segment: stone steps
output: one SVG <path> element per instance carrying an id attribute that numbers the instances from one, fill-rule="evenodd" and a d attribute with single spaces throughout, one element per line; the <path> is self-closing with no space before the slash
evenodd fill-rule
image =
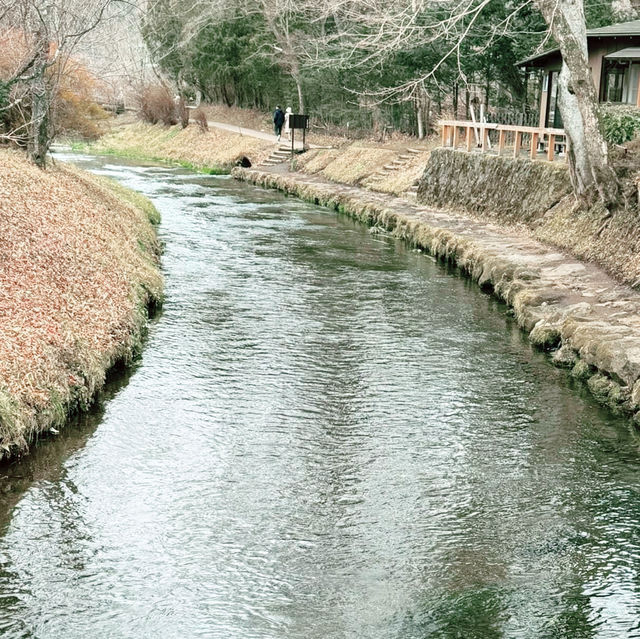
<path id="1" fill-rule="evenodd" d="M 370 185 L 374 185 L 382 180 L 393 172 L 405 167 L 415 156 L 424 152 L 423 150 L 408 147 L 404 153 L 400 153 L 397 157 L 370 176 L 367 181 Z M 405 195 L 415 200 L 418 188 L 416 181 L 410 188 L 405 191 Z"/>
<path id="2" fill-rule="evenodd" d="M 268 158 L 261 163 L 261 166 L 270 167 L 279 165 L 287 161 L 291 158 L 291 148 L 292 147 L 280 144 L 277 148 L 272 151 Z M 301 150 L 297 150 L 298 154 Z"/>

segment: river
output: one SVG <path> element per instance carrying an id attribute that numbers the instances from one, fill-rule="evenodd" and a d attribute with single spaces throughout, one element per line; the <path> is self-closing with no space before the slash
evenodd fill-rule
<path id="1" fill-rule="evenodd" d="M 0 515 L 0 636 L 50 639 L 143 638 L 289 639 L 596 638 L 640 637 L 640 463 L 638 438 L 626 422 L 599 408 L 582 386 L 529 345 L 504 307 L 463 277 L 388 236 L 374 235 L 345 216 L 222 177 L 197 175 L 184 170 L 69 155 L 78 164 L 150 196 L 162 215 L 167 303 L 152 325 L 144 354 L 133 372 L 116 375 L 96 408 L 22 462 L 5 467 Z"/>

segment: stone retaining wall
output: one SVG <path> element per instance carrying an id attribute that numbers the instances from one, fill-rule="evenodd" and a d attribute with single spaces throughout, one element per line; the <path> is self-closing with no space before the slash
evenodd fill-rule
<path id="1" fill-rule="evenodd" d="M 508 222 L 519 222 L 528 224 L 541 217 L 564 197 L 572 192 L 566 163 L 532 162 L 527 159 L 515 159 L 511 157 L 470 153 L 449 149 L 440 148 L 432 151 L 418 186 L 418 201 L 431 206 L 468 211 L 475 215 L 484 216 Z"/>

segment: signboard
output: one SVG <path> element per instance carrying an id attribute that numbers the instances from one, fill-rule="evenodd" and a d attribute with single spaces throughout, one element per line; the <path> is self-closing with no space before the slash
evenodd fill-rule
<path id="1" fill-rule="evenodd" d="M 308 129 L 308 123 L 309 117 L 308 115 L 294 114 L 290 114 L 289 119 L 289 125 L 290 129 Z"/>

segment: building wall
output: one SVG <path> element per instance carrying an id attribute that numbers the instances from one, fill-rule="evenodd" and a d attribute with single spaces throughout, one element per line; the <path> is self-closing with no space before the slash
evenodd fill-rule
<path id="1" fill-rule="evenodd" d="M 602 100 L 602 82 L 603 60 L 606 55 L 630 47 L 640 47 L 640 35 L 634 36 L 595 38 L 588 38 L 588 60 L 598 97 Z M 536 66 L 543 69 L 543 87 L 548 84 L 548 72 L 560 72 L 562 60 L 559 52 L 548 56 Z M 540 127 L 545 126 L 548 109 L 548 91 L 542 91 L 540 102 Z"/>

